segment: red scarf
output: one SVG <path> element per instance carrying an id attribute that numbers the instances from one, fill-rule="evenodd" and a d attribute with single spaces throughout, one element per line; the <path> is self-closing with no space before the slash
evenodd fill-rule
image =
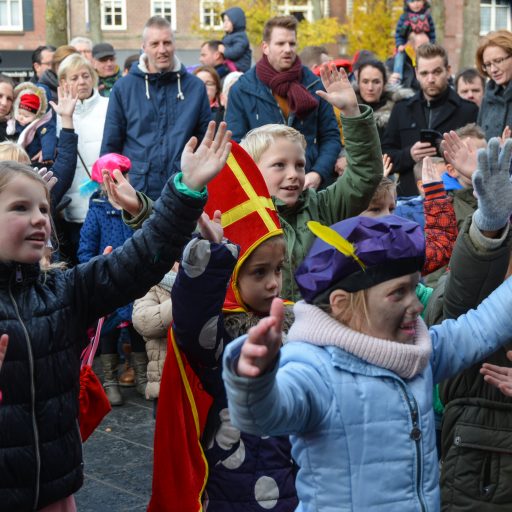
<path id="1" fill-rule="evenodd" d="M 289 70 L 278 72 L 271 66 L 265 54 L 256 65 L 256 74 L 261 81 L 271 89 L 272 93 L 287 99 L 291 111 L 294 112 L 299 119 L 303 118 L 313 110 L 317 108 L 319 103 L 318 99 L 309 92 L 302 84 L 303 71 L 301 61 L 297 55 L 295 62 Z"/>

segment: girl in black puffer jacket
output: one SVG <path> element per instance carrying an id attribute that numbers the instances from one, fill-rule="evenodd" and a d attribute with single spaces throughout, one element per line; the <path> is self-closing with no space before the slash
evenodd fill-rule
<path id="1" fill-rule="evenodd" d="M 212 123 L 202 145 L 193 153 L 195 142 L 189 142 L 183 153 L 181 173 L 171 178 L 164 189 L 151 217 L 135 235 L 110 255 L 97 257 L 87 263 L 65 271 L 58 269 L 40 270 L 39 261 L 50 235 L 49 194 L 42 179 L 28 167 L 14 162 L 0 162 L 0 334 L 8 334 L 8 346 L 0 375 L 0 386 L 3 396 L 0 408 L 0 509 L 4 512 L 21 512 L 39 510 L 49 505 L 62 502 L 63 510 L 74 510 L 73 495 L 83 483 L 82 446 L 77 418 L 79 386 L 80 354 L 87 341 L 86 328 L 96 319 L 144 294 L 151 286 L 159 282 L 178 257 L 191 236 L 206 200 L 205 184 L 222 168 L 230 148 L 227 142 L 230 135 L 222 124 L 212 145 L 213 123 Z M 7 338 L 3 335 L 0 345 L 4 346 Z"/>

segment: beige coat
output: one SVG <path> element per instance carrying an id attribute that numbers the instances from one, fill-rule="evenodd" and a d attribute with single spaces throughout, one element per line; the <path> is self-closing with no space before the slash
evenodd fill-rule
<path id="1" fill-rule="evenodd" d="M 151 399 L 158 398 L 162 373 L 167 350 L 167 335 L 168 329 L 172 321 L 172 305 L 170 297 L 170 292 L 158 285 L 152 287 L 144 297 L 134 302 L 132 319 L 134 327 L 142 336 L 146 344 L 146 350 L 148 357 L 148 364 L 147 369 L 148 381 L 146 389 L 146 398 Z"/>

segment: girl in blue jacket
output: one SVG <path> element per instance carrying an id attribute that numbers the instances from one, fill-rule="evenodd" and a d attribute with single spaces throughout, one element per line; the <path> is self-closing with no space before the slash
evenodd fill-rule
<path id="1" fill-rule="evenodd" d="M 257 435 L 290 435 L 293 456 L 300 468 L 296 482 L 300 511 L 439 511 L 440 501 L 431 386 L 486 357 L 509 339 L 511 329 L 512 281 L 508 280 L 475 310 L 428 330 L 419 316 L 423 308 L 414 294 L 424 257 L 424 241 L 419 225 L 394 216 L 375 219 L 360 217 L 345 220 L 329 228 L 310 222 L 309 227 L 318 237 L 295 276 L 305 299 L 294 306 L 295 321 L 281 350 L 282 304 L 275 300 L 269 317 L 250 330 L 248 336 L 231 343 L 225 350 L 223 372 L 232 423 L 243 431 Z M 486 197 L 479 205 L 478 215 L 483 231 L 500 219 L 505 227 L 512 210 L 511 200 L 491 201 Z M 488 164 L 499 160 L 482 152 L 474 184 L 485 196 L 484 177 L 509 164 L 512 147 L 512 140 L 502 152 L 497 166 Z M 512 185 L 503 185 L 504 194 L 512 198 Z M 472 443 L 470 437 L 459 442 Z"/>

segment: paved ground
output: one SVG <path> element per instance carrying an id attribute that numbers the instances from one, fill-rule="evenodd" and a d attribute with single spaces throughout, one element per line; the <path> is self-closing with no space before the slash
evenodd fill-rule
<path id="1" fill-rule="evenodd" d="M 145 400 L 137 394 L 133 388 L 124 388 L 122 392 L 125 399 L 125 404 L 112 410 L 84 445 L 85 475 L 84 487 L 75 495 L 78 512 L 108 512 L 145 511 L 150 498 L 152 469 L 154 424 L 152 402 Z"/>

